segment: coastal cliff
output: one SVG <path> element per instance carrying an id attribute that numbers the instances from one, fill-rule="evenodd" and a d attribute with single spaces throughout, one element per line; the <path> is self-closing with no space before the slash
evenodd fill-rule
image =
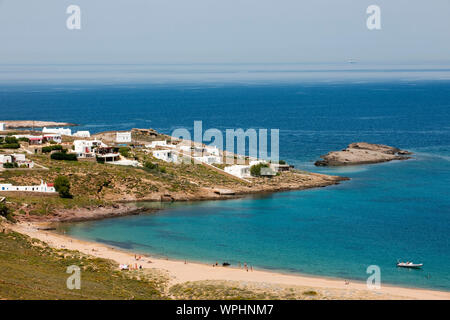
<path id="1" fill-rule="evenodd" d="M 315 166 L 340 166 L 353 165 L 370 164 L 386 162 L 394 160 L 405 160 L 410 159 L 411 152 L 394 147 L 378 144 L 372 144 L 364 142 L 358 142 L 356 143 L 351 143 L 346 149 L 339 151 L 333 151 L 321 156 L 322 160 L 315 161 Z"/>

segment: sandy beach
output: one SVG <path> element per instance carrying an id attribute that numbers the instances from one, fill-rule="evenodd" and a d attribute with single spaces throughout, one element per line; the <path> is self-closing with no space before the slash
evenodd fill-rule
<path id="1" fill-rule="evenodd" d="M 126 264 L 134 266 L 140 266 L 144 269 L 159 269 L 167 272 L 170 278 L 171 285 L 187 282 L 212 280 L 217 281 L 231 281 L 280 286 L 298 286 L 324 290 L 331 293 L 336 297 L 346 299 L 434 299 L 445 300 L 450 299 L 450 292 L 446 292 L 422 289 L 397 287 L 381 285 L 381 289 L 369 290 L 365 283 L 352 281 L 346 283 L 344 279 L 331 279 L 279 273 L 253 269 L 248 271 L 243 268 L 226 267 L 180 261 L 157 258 L 144 254 L 139 261 L 134 258 L 136 253 L 139 259 L 139 253 L 128 252 L 98 243 L 78 240 L 52 232 L 38 229 L 39 225 L 25 222 L 11 226 L 13 230 L 45 242 L 54 248 L 76 250 L 86 254 L 116 261 L 118 269 L 120 264 Z"/>

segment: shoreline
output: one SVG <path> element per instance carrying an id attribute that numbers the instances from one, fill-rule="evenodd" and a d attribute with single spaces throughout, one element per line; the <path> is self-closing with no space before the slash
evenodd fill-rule
<path id="1" fill-rule="evenodd" d="M 90 221 L 151 213 L 162 209 L 158 208 L 150 208 L 142 206 L 137 206 L 136 203 L 179 203 L 209 201 L 214 201 L 235 200 L 256 197 L 264 197 L 283 192 L 290 192 L 316 189 L 339 185 L 344 181 L 352 180 L 348 177 L 334 176 L 329 176 L 334 178 L 324 183 L 312 186 L 298 186 L 294 188 L 276 188 L 261 190 L 255 190 L 244 192 L 239 192 L 231 195 L 197 196 L 182 198 L 160 199 L 148 198 L 129 200 L 118 200 L 109 205 L 94 207 L 82 207 L 71 209 L 60 209 L 56 212 L 50 215 L 44 216 L 34 216 L 30 215 L 24 216 L 17 216 L 18 222 L 43 223 L 64 223 Z M 6 199 L 8 192 L 0 192 L 0 195 L 5 194 Z M 324 176 L 324 174 L 311 173 Z"/>
<path id="2" fill-rule="evenodd" d="M 359 299 L 363 296 L 372 295 L 376 298 L 387 299 L 415 299 L 450 300 L 450 292 L 428 289 L 403 287 L 392 285 L 382 285 L 381 289 L 369 290 L 364 282 L 353 280 L 346 284 L 344 279 L 289 273 L 284 273 L 280 271 L 270 271 L 263 269 L 255 269 L 246 271 L 242 268 L 232 267 L 213 266 L 205 263 L 158 258 L 148 254 L 142 254 L 142 259 L 137 262 L 134 258 L 135 254 L 140 255 L 138 251 L 134 253 L 121 248 L 116 248 L 106 244 L 77 239 L 39 228 L 39 224 L 27 222 L 22 222 L 11 226 L 12 230 L 40 240 L 57 249 L 66 249 L 79 251 L 89 255 L 112 260 L 118 264 L 142 265 L 143 269 L 159 269 L 167 272 L 170 277 L 169 283 L 172 285 L 195 281 L 231 281 L 261 283 L 284 286 L 299 286 L 325 290 L 337 290 L 344 298 L 349 292 L 357 294 L 355 298 Z"/>

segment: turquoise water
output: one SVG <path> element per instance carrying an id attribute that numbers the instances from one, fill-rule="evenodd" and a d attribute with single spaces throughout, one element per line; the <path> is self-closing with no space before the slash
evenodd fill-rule
<path id="1" fill-rule="evenodd" d="M 319 81 L 295 80 L 296 73 L 289 73 L 289 81 L 230 81 L 171 83 L 84 84 L 53 84 L 45 83 L 0 85 L 0 106 L 11 119 L 27 119 L 65 121 L 81 124 L 79 128 L 96 132 L 106 130 L 125 130 L 135 127 L 151 127 L 168 134 L 178 127 L 192 128 L 194 120 L 203 120 L 203 128 L 280 128 L 280 157 L 302 169 L 347 176 L 353 179 L 338 186 L 304 191 L 279 193 L 263 197 L 234 200 L 170 205 L 154 214 L 67 225 L 67 232 L 76 237 L 100 241 L 131 250 L 203 262 L 246 262 L 255 267 L 324 276 L 365 280 L 367 265 L 380 265 L 382 282 L 410 286 L 450 290 L 450 93 L 450 81 L 420 81 L 422 72 L 415 70 L 410 74 L 389 72 L 389 79 L 381 79 L 387 72 L 378 72 L 377 81 L 364 79 L 356 72 L 347 81 L 329 81 L 326 73 L 316 72 L 323 78 Z M 342 148 L 354 140 L 393 145 L 416 152 L 414 160 L 338 169 L 316 168 L 312 164 L 321 154 Z M 397 259 L 424 263 L 424 270 L 405 270 L 394 267 Z M 439 75 L 448 79 L 448 69 L 441 69 Z"/>
<path id="2" fill-rule="evenodd" d="M 325 171 L 352 177 L 351 181 L 335 186 L 311 190 L 280 193 L 258 198 L 166 205 L 166 209 L 154 214 L 72 224 L 68 229 L 68 234 L 85 239 L 94 240 L 134 251 L 152 253 L 173 258 L 205 262 L 226 261 L 236 264 L 240 261 L 262 268 L 317 275 L 363 280 L 367 278 L 366 267 L 374 264 L 381 267 L 382 282 L 410 286 L 450 290 L 450 259 L 449 220 L 450 200 L 448 188 L 450 162 L 443 166 L 442 159 L 427 155 L 419 155 L 416 160 Z M 396 269 L 395 264 L 398 259 L 425 263 L 423 270 Z M 436 179 L 438 172 L 446 172 L 446 178 L 441 180 Z"/>

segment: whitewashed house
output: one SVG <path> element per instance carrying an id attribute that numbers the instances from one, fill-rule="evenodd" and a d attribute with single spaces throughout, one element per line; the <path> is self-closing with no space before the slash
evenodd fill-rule
<path id="1" fill-rule="evenodd" d="M 12 163 L 13 162 L 12 157 L 13 156 L 9 155 L 0 154 L 0 164 L 8 163 Z"/>
<path id="2" fill-rule="evenodd" d="M 218 148 L 215 146 L 207 146 L 204 148 L 207 153 L 212 155 L 219 156 L 220 156 L 220 152 Z"/>
<path id="3" fill-rule="evenodd" d="M 250 166 L 248 165 L 233 165 L 229 166 L 226 166 L 224 170 L 225 172 L 240 178 L 247 178 L 251 177 L 250 172 Z"/>
<path id="4" fill-rule="evenodd" d="M 278 172 L 289 171 L 291 170 L 291 166 L 287 164 L 270 163 L 270 167 L 274 172 Z"/>
<path id="5" fill-rule="evenodd" d="M 44 183 L 41 179 L 41 183 L 40 185 L 30 186 L 14 186 L 11 184 L 0 184 L 0 191 L 7 191 L 12 192 L 10 191 L 27 192 L 37 192 L 48 193 L 52 193 L 56 192 L 56 191 L 53 184 L 49 183 L 50 184 Z"/>
<path id="6" fill-rule="evenodd" d="M 5 123 L 0 123 L 0 131 L 5 131 Z"/>
<path id="7" fill-rule="evenodd" d="M 58 134 L 62 136 L 62 135 L 71 136 L 72 134 L 72 133 L 71 129 L 59 128 L 50 128 L 44 127 L 42 131 L 44 135 L 45 134 Z"/>
<path id="8" fill-rule="evenodd" d="M 222 162 L 222 161 L 221 157 L 213 155 L 206 155 L 204 156 L 198 157 L 194 157 L 194 160 L 202 163 L 211 164 L 209 165 L 216 164 L 221 164 Z"/>
<path id="9" fill-rule="evenodd" d="M 91 135 L 89 131 L 78 131 L 72 135 L 75 137 L 84 138 L 90 138 Z"/>
<path id="10" fill-rule="evenodd" d="M 165 148 L 174 148 L 177 146 L 170 144 L 168 144 L 166 140 L 163 140 L 159 141 L 152 141 L 151 144 L 146 145 L 147 148 L 150 148 L 154 149 L 158 147 Z"/>
<path id="11" fill-rule="evenodd" d="M 77 155 L 77 157 L 82 158 L 90 158 L 95 157 L 95 149 L 99 147 L 106 147 L 108 146 L 101 141 L 99 140 L 75 140 L 73 143 L 74 147 L 74 151 Z"/>
<path id="12" fill-rule="evenodd" d="M 195 156 L 202 156 L 211 155 L 220 156 L 220 152 L 218 148 L 214 146 L 206 146 L 206 147 L 195 145 L 196 146 L 186 145 L 182 145 L 178 147 L 179 149 L 180 150 L 190 155 Z"/>
<path id="13" fill-rule="evenodd" d="M 155 150 L 157 151 L 153 151 L 153 156 L 158 159 L 162 160 L 166 162 L 178 162 L 178 154 L 176 153 L 172 150 Z"/>
<path id="14" fill-rule="evenodd" d="M 26 158 L 25 154 L 19 154 L 15 153 L 13 154 L 0 154 L 0 165 L 3 166 L 3 164 L 8 163 L 17 163 L 18 167 L 34 168 L 34 162 L 30 160 L 26 159 Z"/>
<path id="15" fill-rule="evenodd" d="M 116 143 L 130 143 L 132 141 L 131 132 L 117 132 L 116 135 Z"/>
<path id="16" fill-rule="evenodd" d="M 62 136 L 59 134 L 45 134 L 43 137 L 43 142 L 52 141 L 59 144 L 60 143 L 62 143 Z"/>

